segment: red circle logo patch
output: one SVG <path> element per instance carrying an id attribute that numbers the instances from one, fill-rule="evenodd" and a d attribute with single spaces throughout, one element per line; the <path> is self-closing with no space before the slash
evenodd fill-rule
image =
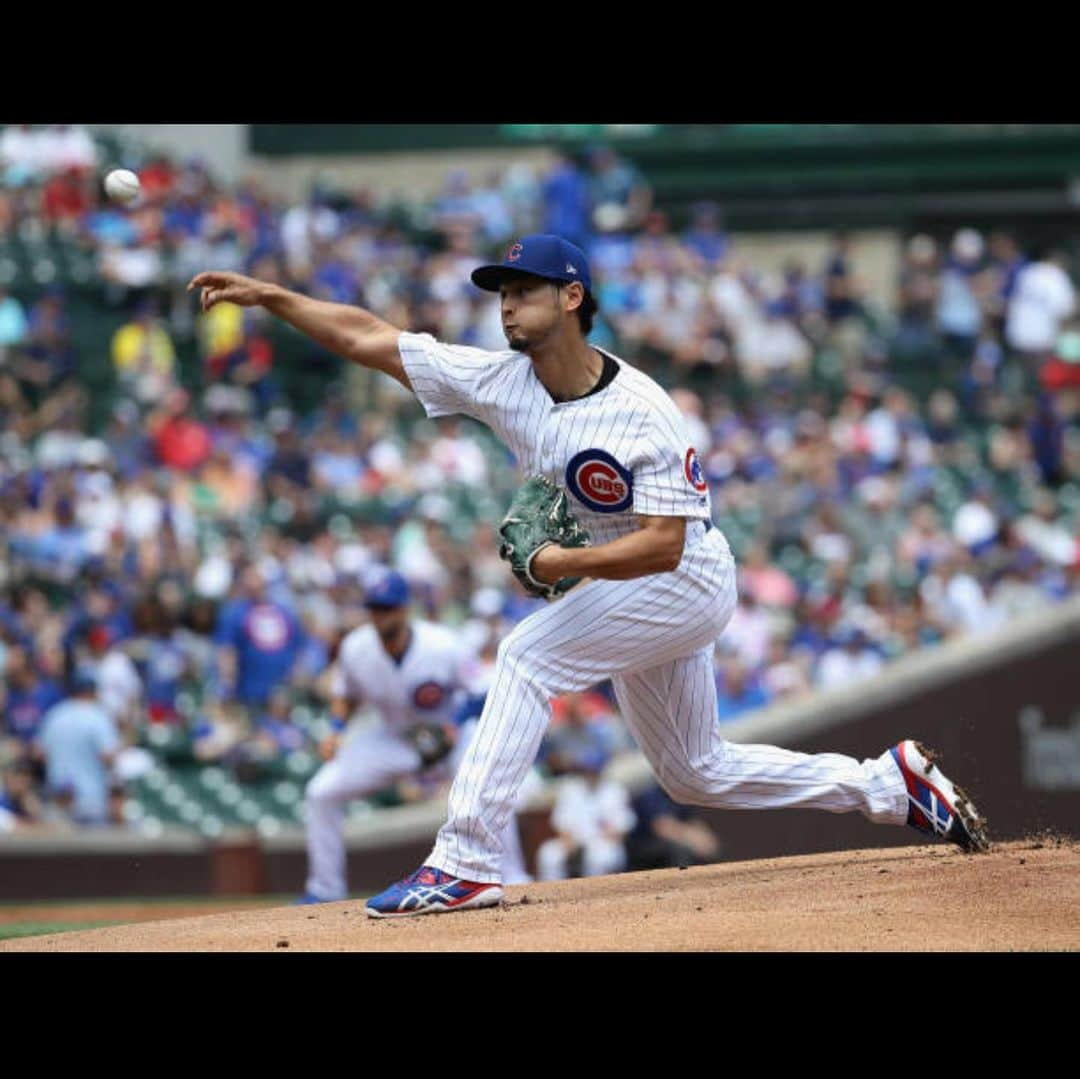
<path id="1" fill-rule="evenodd" d="M 692 446 L 687 452 L 684 462 L 684 473 L 689 483 L 699 492 L 707 491 L 707 484 L 695 450 Z"/>
<path id="2" fill-rule="evenodd" d="M 434 681 L 428 681 L 417 686 L 413 694 L 414 705 L 422 709 L 434 709 L 439 707 L 443 702 L 446 696 L 446 688 Z"/>
<path id="3" fill-rule="evenodd" d="M 574 456 L 566 468 L 566 483 L 571 494 L 592 511 L 603 513 L 620 512 L 629 508 L 632 503 L 632 474 L 607 452 L 597 449 L 588 449 Z"/>

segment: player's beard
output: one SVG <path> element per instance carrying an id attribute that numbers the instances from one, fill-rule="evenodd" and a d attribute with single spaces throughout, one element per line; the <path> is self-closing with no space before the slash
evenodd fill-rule
<path id="1" fill-rule="evenodd" d="M 527 352 L 529 349 L 529 339 L 518 329 L 513 335 L 507 334 L 508 346 L 511 350 L 522 352 Z"/>

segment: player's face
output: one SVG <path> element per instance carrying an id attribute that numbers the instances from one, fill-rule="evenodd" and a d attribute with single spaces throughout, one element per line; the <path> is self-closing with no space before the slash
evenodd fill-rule
<path id="1" fill-rule="evenodd" d="M 509 347 L 517 351 L 527 351 L 539 344 L 559 325 L 562 312 L 559 300 L 559 290 L 552 282 L 533 277 L 507 280 L 500 288 L 502 321 Z"/>
<path id="2" fill-rule="evenodd" d="M 368 612 L 376 631 L 383 642 L 389 643 L 397 640 L 407 624 L 408 610 L 407 606 L 387 607 L 381 607 L 369 606 Z"/>

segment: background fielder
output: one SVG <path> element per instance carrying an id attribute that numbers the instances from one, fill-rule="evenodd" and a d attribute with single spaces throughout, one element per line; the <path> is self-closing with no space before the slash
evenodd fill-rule
<path id="1" fill-rule="evenodd" d="M 302 902 L 334 901 L 348 897 L 343 829 L 347 802 L 385 788 L 398 779 L 428 768 L 443 768 L 447 773 L 461 751 L 455 743 L 454 718 L 462 699 L 465 661 L 457 637 L 446 627 L 408 616 L 409 588 L 401 574 L 390 571 L 379 574 L 367 587 L 364 600 L 372 621 L 352 631 L 342 642 L 332 678 L 332 710 L 341 727 L 359 705 L 372 705 L 380 715 L 376 727 L 344 736 L 333 755 L 309 781 L 306 794 L 309 873 Z M 516 819 L 512 814 L 502 840 L 505 852 L 499 864 L 506 880 L 517 883 L 530 880 L 523 864 Z M 462 732 L 471 734 L 472 724 Z"/>

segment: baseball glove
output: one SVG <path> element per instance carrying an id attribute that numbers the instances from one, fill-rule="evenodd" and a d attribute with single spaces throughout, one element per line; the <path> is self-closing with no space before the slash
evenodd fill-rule
<path id="1" fill-rule="evenodd" d="M 580 581 L 578 577 L 565 577 L 552 585 L 535 579 L 530 571 L 532 561 L 540 550 L 553 544 L 565 547 L 581 547 L 590 545 L 590 537 L 570 511 L 566 493 L 545 477 L 538 475 L 528 478 L 516 494 L 498 530 L 501 541 L 499 556 L 509 563 L 514 574 L 529 593 L 549 600 L 564 593 Z"/>
<path id="2" fill-rule="evenodd" d="M 452 727 L 435 724 L 414 726 L 405 732 L 405 737 L 416 749 L 421 756 L 421 768 L 429 768 L 445 759 L 452 751 L 456 740 Z"/>

